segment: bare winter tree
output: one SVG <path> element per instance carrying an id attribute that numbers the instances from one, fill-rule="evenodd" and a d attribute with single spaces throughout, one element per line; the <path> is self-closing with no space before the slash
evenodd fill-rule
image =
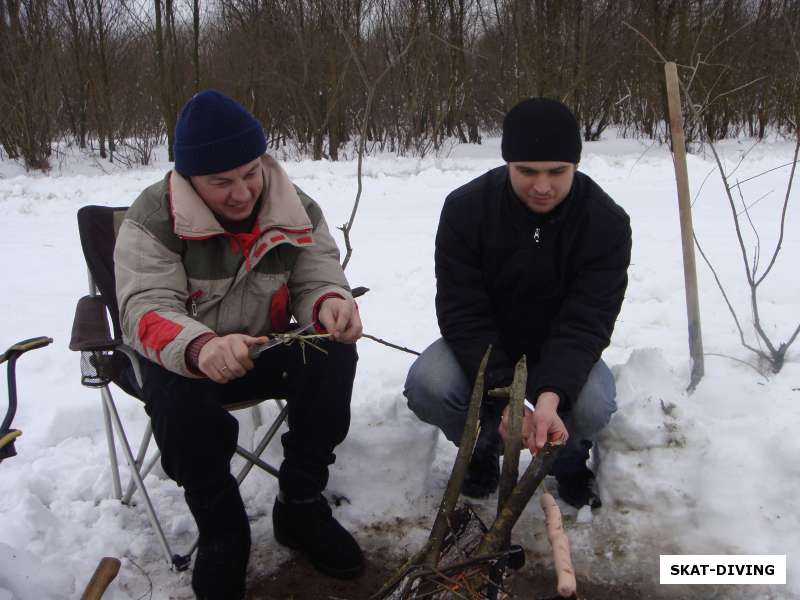
<path id="1" fill-rule="evenodd" d="M 0 114 L 4 115 L 0 122 L 0 143 L 9 157 L 22 159 L 26 168 L 48 170 L 51 145 L 57 133 L 55 122 L 56 106 L 51 84 L 52 64 L 50 58 L 54 52 L 54 29 L 48 3 L 37 0 L 6 0 L 0 7 L 0 77 Z"/>
<path id="2" fill-rule="evenodd" d="M 627 21 L 654 42 L 670 60 L 682 65 L 702 64 L 691 81 L 696 100 L 704 105 L 698 119 L 687 113 L 686 134 L 690 143 L 745 133 L 762 138 L 769 129 L 793 135 L 792 115 L 798 102 L 798 69 L 783 68 L 797 59 L 791 36 L 800 18 L 800 2 L 789 0 L 573 0 L 204 0 L 1 0 L 0 5 L 0 106 L 5 117 L 0 125 L 0 142 L 7 155 L 26 161 L 29 167 L 46 166 L 52 143 L 62 139 L 129 163 L 132 145 L 146 149 L 166 132 L 169 147 L 180 104 L 201 87 L 215 87 L 241 100 L 264 124 L 271 149 L 289 148 L 314 158 L 336 160 L 360 134 L 368 95 L 350 49 L 329 11 L 340 14 L 371 79 L 390 68 L 372 98 L 365 138 L 365 152 L 380 149 L 419 155 L 447 149 L 454 141 L 480 143 L 481 132 L 496 132 L 507 109 L 525 96 L 545 95 L 563 100 L 576 111 L 586 140 L 597 139 L 612 123 L 624 134 L 666 141 L 666 106 L 659 62 L 643 39 L 621 24 Z M 402 62 L 392 66 L 416 26 L 417 39 Z M 750 83 L 745 94 L 720 94 Z"/>
<path id="3" fill-rule="evenodd" d="M 740 166 L 745 157 L 731 170 L 726 168 L 716 146 L 717 139 L 711 134 L 719 131 L 712 127 L 704 114 L 707 107 L 718 99 L 740 92 L 751 84 L 744 84 L 728 90 L 718 90 L 715 85 L 703 95 L 703 101 L 698 103 L 693 100 L 692 85 L 706 64 L 699 56 L 687 69 L 687 75 L 681 86 L 688 111 L 697 123 L 707 123 L 701 130 L 702 140 L 713 156 L 730 211 L 749 292 L 749 303 L 756 340 L 755 344 L 748 340 L 737 311 L 715 268 L 695 235 L 695 242 L 702 257 L 711 271 L 735 323 L 743 346 L 753 353 L 775 373 L 779 372 L 784 364 L 787 351 L 800 334 L 800 324 L 793 328 L 784 342 L 777 342 L 768 334 L 761 317 L 762 312 L 759 300 L 759 289 L 773 270 L 778 260 L 785 236 L 787 210 L 791 197 L 800 149 L 800 129 L 794 120 L 794 136 L 796 140 L 792 160 L 785 167 L 789 167 L 788 180 L 780 209 L 778 238 L 773 248 L 765 250 L 762 246 L 761 235 L 750 214 L 751 207 L 764 197 L 755 200 L 745 198 L 742 188 L 743 181 L 732 182 L 733 174 Z M 647 42 L 660 60 L 668 62 L 664 55 L 655 43 L 633 27 L 628 25 Z M 794 32 L 790 30 L 790 39 L 795 40 Z M 800 68 L 800 51 L 796 61 Z M 748 239 L 746 232 L 749 228 L 751 234 Z M 749 178 L 751 180 L 765 173 Z"/>

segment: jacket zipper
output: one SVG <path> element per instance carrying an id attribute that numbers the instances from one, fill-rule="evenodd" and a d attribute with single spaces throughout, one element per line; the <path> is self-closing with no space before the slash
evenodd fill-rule
<path id="1" fill-rule="evenodd" d="M 189 300 L 190 306 L 189 306 L 192 317 L 197 317 L 198 313 L 196 301 L 203 295 L 203 290 L 197 290 L 190 295 Z"/>
<path id="2" fill-rule="evenodd" d="M 536 227 L 534 231 L 533 238 L 535 244 L 539 246 L 541 239 L 541 229 L 540 227 Z"/>

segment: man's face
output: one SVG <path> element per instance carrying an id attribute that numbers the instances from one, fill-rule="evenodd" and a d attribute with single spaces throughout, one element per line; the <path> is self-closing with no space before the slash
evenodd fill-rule
<path id="1" fill-rule="evenodd" d="M 554 161 L 533 161 L 529 162 L 508 162 L 508 168 L 511 184 L 514 192 L 523 204 L 534 213 L 544 214 L 553 210 L 565 199 L 571 188 L 577 166 L 573 163 Z"/>
<path id="2" fill-rule="evenodd" d="M 246 219 L 250 216 L 264 186 L 264 181 L 260 157 L 239 167 L 224 172 L 190 177 L 191 184 L 209 208 L 218 215 L 231 221 L 238 221 Z"/>

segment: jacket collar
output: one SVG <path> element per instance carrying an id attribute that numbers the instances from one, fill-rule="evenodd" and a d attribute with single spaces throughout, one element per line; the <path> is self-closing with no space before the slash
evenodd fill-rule
<path id="1" fill-rule="evenodd" d="M 271 156 L 265 154 L 260 158 L 265 182 L 260 210 L 256 221 L 260 231 L 278 230 L 288 233 L 309 233 L 312 229 L 312 224 L 295 188 L 282 168 Z M 215 215 L 196 192 L 188 179 L 174 170 L 169 173 L 168 197 L 173 219 L 173 231 L 180 239 L 199 240 L 226 234 L 226 230 L 221 226 Z"/>

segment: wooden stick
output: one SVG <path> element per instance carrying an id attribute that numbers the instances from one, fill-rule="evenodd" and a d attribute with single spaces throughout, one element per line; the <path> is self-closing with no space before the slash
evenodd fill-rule
<path id="1" fill-rule="evenodd" d="M 533 494 L 550 470 L 555 459 L 562 446 L 547 443 L 530 464 L 510 495 L 493 525 L 483 538 L 474 556 L 496 553 L 501 550 L 504 542 L 510 535 L 510 533 Z"/>
<path id="2" fill-rule="evenodd" d="M 576 581 L 574 569 L 571 558 L 569 540 L 563 528 L 561 512 L 553 496 L 546 492 L 541 495 L 540 504 L 545 514 L 545 520 L 548 538 L 552 549 L 554 565 L 557 577 L 557 591 L 560 596 L 566 598 L 573 596 L 576 592 Z"/>
<path id="3" fill-rule="evenodd" d="M 449 527 L 450 518 L 457 502 L 478 434 L 480 408 L 482 401 L 486 366 L 492 349 L 490 344 L 481 362 L 475 382 L 468 411 L 464 430 L 454 466 L 433 525 L 429 538 L 423 548 L 403 564 L 398 571 L 369 599 L 374 600 L 386 597 L 388 593 L 397 586 L 410 571 L 422 565 L 432 570 L 436 570 L 443 541 Z"/>
<path id="4" fill-rule="evenodd" d="M 100 600 L 108 587 L 118 573 L 120 568 L 120 562 L 117 558 L 107 557 L 103 557 L 99 563 L 80 600 Z"/>
<path id="5" fill-rule="evenodd" d="M 430 545 L 425 562 L 426 566 L 432 568 L 436 567 L 444 538 L 449 527 L 450 518 L 457 502 L 478 435 L 480 423 L 480 410 L 484 392 L 484 384 L 486 367 L 493 347 L 489 345 L 483 357 L 476 377 L 468 410 L 465 425 L 456 459 L 438 512 L 429 537 Z"/>
<path id="6" fill-rule="evenodd" d="M 665 70 L 674 163 L 678 193 L 684 269 L 684 277 L 691 362 L 691 376 L 688 391 L 693 391 L 704 375 L 704 362 L 696 268 L 694 249 L 694 239 L 686 158 L 686 151 L 680 100 L 679 83 L 676 64 L 668 61 L 665 65 Z"/>
<path id="7" fill-rule="evenodd" d="M 510 398 L 508 412 L 508 424 L 505 443 L 505 451 L 502 471 L 499 486 L 497 516 L 499 516 L 501 511 L 517 482 L 519 473 L 519 461 L 522 443 L 521 437 L 527 379 L 527 365 L 526 358 L 524 354 L 515 366 L 513 381 L 510 390 Z"/>

